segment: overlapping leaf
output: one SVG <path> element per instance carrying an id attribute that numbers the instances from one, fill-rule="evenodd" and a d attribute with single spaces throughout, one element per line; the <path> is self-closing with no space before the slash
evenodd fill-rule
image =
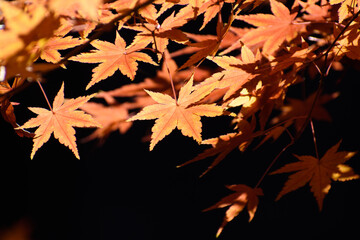
<path id="1" fill-rule="evenodd" d="M 205 40 L 201 42 L 193 43 L 189 43 L 188 45 L 195 48 L 198 48 L 198 51 L 187 60 L 179 69 L 179 70 L 191 66 L 196 63 L 203 60 L 208 56 L 214 56 L 218 50 L 219 47 L 221 43 L 228 31 L 234 19 L 232 13 L 229 18 L 227 23 L 224 25 L 222 21 L 221 16 L 218 16 L 217 29 L 216 27 L 217 33 L 217 34 L 216 38 L 212 39 Z"/>
<path id="2" fill-rule="evenodd" d="M 87 102 L 79 108 L 93 116 L 96 121 L 101 124 L 102 128 L 97 128 L 93 133 L 85 138 L 84 141 L 89 141 L 96 138 L 101 140 L 99 141 L 104 141 L 108 137 L 111 132 L 118 130 L 122 134 L 126 132 L 130 128 L 133 123 L 125 121 L 129 118 L 127 106 L 126 108 L 126 103 L 122 104 L 119 104 L 111 106 L 106 106 L 102 104 L 93 102 Z"/>
<path id="3" fill-rule="evenodd" d="M 332 5 L 340 4 L 340 6 L 338 9 L 339 24 L 340 23 L 342 22 L 353 13 L 358 2 L 359 1 L 349 0 L 331 0 L 328 2 Z"/>
<path id="4" fill-rule="evenodd" d="M 37 45 L 33 50 L 35 52 L 40 56 L 40 58 L 48 62 L 54 63 L 58 63 L 61 59 L 61 54 L 57 51 L 62 50 L 63 50 L 77 46 L 83 43 L 85 41 L 69 36 L 65 37 L 52 37 L 41 46 Z"/>
<path id="5" fill-rule="evenodd" d="M 32 63 L 37 59 L 37 55 L 32 53 L 34 45 L 40 42 L 46 42 L 46 40 L 53 36 L 54 32 L 59 26 L 60 20 L 49 13 L 45 6 L 39 5 L 35 5 L 30 11 L 26 11 L 19 7 L 6 1 L 0 1 L 0 6 L 2 21 L 5 21 L 5 28 L 0 30 L 0 57 L 1 65 L 6 68 L 6 74 L 0 80 L 7 80 L 17 76 L 36 78 L 36 74 L 33 73 L 37 65 Z"/>
<path id="6" fill-rule="evenodd" d="M 152 129 L 152 133 L 150 146 L 150 150 L 152 150 L 156 144 L 169 134 L 176 128 L 180 129 L 184 136 L 188 136 L 200 143 L 202 139 L 201 132 L 202 125 L 200 119 L 201 116 L 215 117 L 221 115 L 223 111 L 222 107 L 212 104 L 204 104 L 196 105 L 196 103 L 209 94 L 216 86 L 216 84 L 206 86 L 195 91 L 192 90 L 193 86 L 193 76 L 181 89 L 177 100 L 168 95 L 145 90 L 157 103 L 146 107 L 139 113 L 129 119 L 129 121 L 140 120 L 157 119 Z"/>
<path id="7" fill-rule="evenodd" d="M 330 101 L 338 96 L 338 93 L 330 94 L 332 95 L 326 94 L 322 95 L 318 101 L 312 107 L 315 97 L 315 93 L 314 93 L 304 100 L 294 99 L 288 98 L 289 104 L 282 106 L 282 114 L 272 120 L 272 123 L 276 124 L 276 123 L 288 120 L 294 121 L 296 130 L 299 131 L 305 122 L 305 118 L 309 112 L 311 108 L 313 108 L 311 117 L 316 120 L 322 121 L 326 121 L 330 122 L 332 118 L 326 109 L 323 105 Z"/>
<path id="8" fill-rule="evenodd" d="M 247 120 L 242 120 L 238 125 L 238 132 L 231 133 L 219 136 L 219 137 L 208 139 L 203 141 L 202 144 L 207 144 L 212 145 L 212 148 L 207 149 L 191 160 L 186 162 L 178 166 L 181 167 L 210 157 L 217 156 L 213 161 L 209 167 L 200 175 L 202 176 L 207 173 L 220 163 L 228 154 L 237 148 L 241 151 L 245 151 L 245 149 L 249 146 L 252 141 L 259 133 L 254 133 L 255 125 L 254 117 L 250 124 Z"/>
<path id="9" fill-rule="evenodd" d="M 244 45 L 241 49 L 241 53 L 242 59 L 240 60 L 239 58 L 223 56 L 219 57 L 208 57 L 217 64 L 225 70 L 214 74 L 209 78 L 202 82 L 201 85 L 210 84 L 214 82 L 218 82 L 218 88 L 226 88 L 227 90 L 224 96 L 224 100 L 228 100 L 235 92 L 239 90 L 248 82 L 252 79 L 258 75 L 255 72 L 255 64 L 256 60 L 258 60 L 249 48 Z"/>
<path id="10" fill-rule="evenodd" d="M 174 12 L 168 17 L 160 24 L 156 21 L 152 21 L 149 23 L 145 23 L 138 26 L 132 26 L 128 28 L 139 31 L 132 44 L 132 46 L 138 44 L 138 42 L 153 43 L 153 48 L 157 50 L 160 58 L 161 56 L 167 48 L 170 39 L 180 43 L 184 43 L 188 40 L 187 36 L 177 27 L 180 27 L 187 23 L 190 19 L 183 16 L 181 10 L 176 16 Z"/>
<path id="11" fill-rule="evenodd" d="M 144 53 L 138 51 L 146 47 L 149 42 L 140 43 L 140 41 L 137 45 L 127 48 L 126 47 L 126 43 L 122 37 L 116 32 L 115 44 L 110 43 L 105 41 L 97 40 L 90 43 L 97 49 L 89 53 L 83 53 L 79 55 L 72 57 L 71 60 L 76 61 L 87 63 L 100 63 L 97 67 L 93 69 L 92 79 L 87 86 L 87 89 L 96 83 L 107 78 L 115 73 L 116 70 L 120 70 L 123 74 L 127 76 L 132 80 L 135 78 L 136 72 L 138 68 L 138 61 L 146 62 L 155 65 L 157 65 L 150 56 Z"/>
<path id="12" fill-rule="evenodd" d="M 286 6 L 279 2 L 275 0 L 270 0 L 272 14 L 264 14 L 242 15 L 238 16 L 236 19 L 242 20 L 257 27 L 256 29 L 251 30 L 240 39 L 248 46 L 258 44 L 262 44 L 263 48 L 263 53 L 266 55 L 272 55 L 280 46 L 285 40 L 289 42 L 297 36 L 300 32 L 305 30 L 305 25 L 296 22 L 295 18 L 296 18 L 297 13 L 291 14 L 289 10 Z"/>
<path id="13" fill-rule="evenodd" d="M 39 127 L 35 133 L 32 155 L 48 140 L 52 133 L 78 157 L 73 127 L 87 127 L 100 125 L 88 115 L 74 109 L 79 108 L 93 115 L 105 128 L 96 130 L 88 139 L 104 138 L 112 131 L 118 130 L 122 133 L 128 130 L 134 120 L 156 119 L 152 131 L 150 150 L 177 127 L 183 134 L 211 147 L 183 165 L 207 158 L 215 158 L 205 173 L 224 160 L 229 153 L 237 148 L 242 151 L 248 148 L 255 138 L 266 135 L 258 147 L 270 138 L 277 139 L 285 130 L 291 137 L 291 129 L 287 129 L 293 122 L 297 131 L 305 124 L 304 120 L 310 118 L 329 121 L 330 116 L 323 105 L 338 94 L 323 95 L 315 102 L 315 93 L 303 101 L 285 97 L 288 88 L 308 77 L 315 68 L 324 78 L 328 77 L 325 67 L 341 68 L 340 60 L 346 55 L 348 61 L 360 59 L 359 15 L 359 1 L 343 0 L 321 0 L 295 1 L 291 9 L 286 8 L 284 1 L 237 0 L 126 0 L 108 1 L 96 0 L 86 1 L 82 0 L 14 1 L 9 2 L 0 0 L 1 17 L 0 42 L 0 108 L 2 116 L 15 128 L 18 134 L 33 137 L 24 128 Z M 86 41 L 87 36 L 95 50 L 70 58 L 74 61 L 99 64 L 93 71 L 93 77 L 86 88 L 111 76 L 118 70 L 133 81 L 136 75 L 139 61 L 157 65 L 149 55 L 141 51 L 151 44 L 159 59 L 164 56 L 163 65 L 156 75 L 99 94 L 108 104 L 86 103 L 93 95 L 64 101 L 63 85 L 55 99 L 52 109 L 30 108 L 37 116 L 18 128 L 13 107 L 14 103 L 10 102 L 11 92 L 21 75 L 23 82 L 45 77 L 46 69 L 36 70 L 34 62 L 39 58 L 51 63 L 58 63 L 62 58 L 58 51 L 74 47 Z M 322 158 L 295 155 L 299 162 L 288 164 L 273 173 L 297 172 L 290 176 L 278 198 L 304 185 L 309 182 L 320 209 L 332 181 L 343 181 L 360 178 L 345 162 L 353 156 L 355 152 L 338 152 L 339 143 L 327 151 Z M 248 187 L 240 184 L 228 187 L 236 192 L 206 210 L 230 206 L 219 231 L 247 206 L 251 221 L 262 189 Z M 225 134 L 202 141 L 202 129 L 201 116 L 220 116 L 225 108 L 238 113 L 231 113 L 235 127 Z M 139 33 L 124 40 L 117 31 L 114 43 L 96 40 L 96 36 L 110 26 L 108 22 L 125 32 L 131 28 Z M 179 69 L 175 62 L 167 57 L 168 49 L 178 49 L 178 45 L 168 40 L 188 45 L 171 53 L 172 57 L 193 54 Z M 200 32 L 217 16 L 216 34 L 211 35 Z M 262 2 L 265 10 L 269 1 L 271 14 L 264 14 L 251 12 Z M 232 27 L 234 17 L 254 26 L 255 28 Z M 211 69 L 197 67 L 206 58 L 218 66 L 210 65 Z M 66 34 L 77 32 L 83 40 L 79 40 Z M 199 29 L 193 29 L 188 22 L 195 22 Z M 276 117 L 274 107 L 282 110 Z M 143 109 L 137 114 L 129 119 L 137 109 Z M 195 71 L 195 77 L 184 83 Z M 266 130 L 268 122 L 275 124 Z M 133 41 L 127 47 L 125 41 Z M 224 50 L 216 56 L 219 49 Z M 10 87 L 14 76 L 14 84 Z"/>

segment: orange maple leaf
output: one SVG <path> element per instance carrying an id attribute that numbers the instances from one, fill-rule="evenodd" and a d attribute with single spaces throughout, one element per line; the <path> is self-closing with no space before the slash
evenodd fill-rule
<path id="1" fill-rule="evenodd" d="M 41 5 L 36 5 L 26 11 L 11 2 L 1 1 L 0 4 L 1 17 L 5 27 L 0 30 L 0 53 L 1 63 L 6 69 L 4 76 L 1 77 L 2 80 L 6 80 L 16 76 L 29 77 L 36 78 L 35 70 L 38 64 L 32 64 L 36 58 L 34 54 L 30 54 L 31 50 L 36 42 L 43 42 L 47 39 L 53 36 L 54 31 L 59 27 L 60 21 L 47 11 L 46 7 Z"/>
<path id="2" fill-rule="evenodd" d="M 89 83 L 86 88 L 87 89 L 96 83 L 107 78 L 108 77 L 113 75 L 118 68 L 121 72 L 121 73 L 127 76 L 132 80 L 134 80 L 138 66 L 137 60 L 138 61 L 146 62 L 155 65 L 157 65 L 150 56 L 144 53 L 138 51 L 146 47 L 149 42 L 138 42 L 135 46 L 131 46 L 126 49 L 126 42 L 121 37 L 116 30 L 116 35 L 115 44 L 110 43 L 105 41 L 97 40 L 93 41 L 91 45 L 98 49 L 88 53 L 83 53 L 74 57 L 70 58 L 70 60 L 82 62 L 87 63 L 100 63 L 97 67 L 93 69 L 92 79 Z"/>
<path id="3" fill-rule="evenodd" d="M 275 0 L 270 0 L 272 14 L 261 14 L 245 15 L 237 16 L 236 19 L 242 20 L 257 27 L 256 29 L 251 30 L 242 37 L 241 41 L 247 45 L 253 45 L 263 43 L 263 53 L 267 55 L 272 55 L 280 46 L 285 40 L 290 41 L 296 37 L 299 33 L 305 29 L 305 24 L 296 23 L 295 18 L 297 14 L 290 14 L 289 10 L 286 6 L 279 2 Z"/>
<path id="4" fill-rule="evenodd" d="M 239 90 L 248 82 L 258 75 L 255 72 L 256 61 L 258 60 L 258 56 L 256 57 L 249 48 L 244 45 L 241 49 L 242 60 L 231 56 L 207 57 L 225 70 L 214 74 L 201 83 L 200 85 L 209 84 L 215 81 L 219 81 L 218 88 L 228 88 L 223 98 L 224 100 L 228 100 L 231 96 Z"/>
<path id="5" fill-rule="evenodd" d="M 195 91 L 193 91 L 193 75 L 191 78 L 180 90 L 178 100 L 164 94 L 145 90 L 157 104 L 147 106 L 140 112 L 127 121 L 157 119 L 152 129 L 152 133 L 150 147 L 150 152 L 158 142 L 173 131 L 176 127 L 181 131 L 183 135 L 191 137 L 198 142 L 202 142 L 201 133 L 201 129 L 202 125 L 200 120 L 200 116 L 204 116 L 213 117 L 221 115 L 223 111 L 222 107 L 212 104 L 204 104 L 196 105 L 195 103 L 207 96 L 216 86 L 216 84 L 206 86 Z"/>
<path id="6" fill-rule="evenodd" d="M 301 187 L 309 182 L 312 191 L 317 201 L 320 210 L 322 209 L 324 196 L 329 192 L 331 185 L 331 179 L 334 180 L 345 181 L 359 178 L 359 175 L 355 174 L 350 166 L 342 164 L 355 155 L 357 152 L 338 151 L 341 141 L 340 141 L 328 150 L 320 160 L 312 156 L 303 156 L 293 155 L 301 161 L 288 164 L 270 174 L 274 174 L 292 172 L 297 172 L 289 176 L 289 177 L 283 188 L 275 200 L 279 199 L 284 195 Z"/>
<path id="7" fill-rule="evenodd" d="M 34 144 L 31 154 L 31 159 L 33 158 L 36 152 L 44 143 L 48 141 L 52 133 L 54 133 L 54 137 L 61 143 L 70 149 L 78 159 L 80 159 L 75 140 L 76 140 L 74 127 L 100 127 L 100 124 L 95 121 L 89 114 L 85 114 L 83 111 L 75 110 L 91 99 L 95 95 L 83 96 L 73 99 L 69 99 L 65 102 L 64 95 L 64 85 L 63 83 L 58 93 L 54 99 L 52 109 L 48 110 L 43 108 L 35 107 L 28 108 L 39 116 L 29 120 L 23 125 L 19 127 L 21 129 L 39 127 L 35 132 L 35 136 L 33 139 Z"/>
<path id="8" fill-rule="evenodd" d="M 59 50 L 63 50 L 67 49 L 72 48 L 83 43 L 84 41 L 80 39 L 74 38 L 70 36 L 65 37 L 61 37 L 55 36 L 57 37 L 52 37 L 45 42 L 44 44 L 40 44 L 38 43 L 32 50 L 32 51 L 37 52 L 41 59 L 42 59 L 48 62 L 55 63 L 60 62 L 61 58 L 61 54 L 57 51 Z"/>
<path id="9" fill-rule="evenodd" d="M 341 33 L 342 29 L 338 27 L 337 26 L 334 30 L 334 35 L 336 36 L 340 36 L 338 43 L 334 48 L 332 51 L 333 51 L 339 59 L 345 55 L 349 58 L 359 60 L 360 58 L 360 49 L 359 44 L 360 34 L 359 27 L 360 23 L 358 18 L 351 22 L 349 26 L 342 35 L 338 35 Z"/>
<path id="10" fill-rule="evenodd" d="M 102 125 L 102 128 L 98 128 L 90 135 L 83 139 L 85 141 L 89 141 L 98 138 L 101 140 L 101 143 L 109 136 L 112 131 L 118 130 L 122 134 L 126 133 L 133 123 L 125 121 L 128 119 L 128 110 L 126 107 L 126 103 L 122 104 L 106 106 L 102 104 L 93 102 L 87 102 L 79 108 L 88 113 L 94 117 L 94 119 Z"/>
<path id="11" fill-rule="evenodd" d="M 97 20 L 98 14 L 98 9 L 101 5 L 103 1 L 101 0 L 69 0 L 65 1 L 59 0 L 50 0 L 49 2 L 49 6 L 51 10 L 53 10 L 56 14 L 73 17 L 79 17 L 86 18 L 92 20 Z"/>
<path id="12" fill-rule="evenodd" d="M 289 104 L 282 107 L 282 111 L 281 115 L 272 119 L 272 124 L 276 124 L 276 123 L 288 120 L 294 119 L 294 125 L 297 131 L 299 131 L 305 122 L 307 115 L 311 109 L 313 107 L 311 117 L 316 120 L 320 121 L 324 121 L 331 122 L 332 118 L 324 106 L 329 101 L 336 98 L 340 94 L 336 92 L 332 94 L 325 94 L 320 97 L 314 106 L 312 106 L 315 98 L 316 93 L 311 94 L 307 99 L 303 100 L 288 98 Z"/>
<path id="13" fill-rule="evenodd" d="M 13 82 L 12 86 L 6 81 L 4 81 L 0 82 L 0 96 L 0 107 L 0 111 L 2 116 L 4 120 L 11 124 L 14 128 L 18 136 L 23 137 L 27 137 L 31 138 L 35 135 L 31 133 L 22 129 L 17 129 L 18 125 L 16 121 L 16 117 L 14 112 L 14 108 L 13 106 L 18 104 L 16 104 L 12 102 L 10 102 L 10 96 L 3 95 L 1 94 L 5 94 L 9 92 L 20 85 L 26 80 L 20 77 L 16 77 L 14 81 Z"/>
<path id="14" fill-rule="evenodd" d="M 180 70 L 190 66 L 200 61 L 202 61 L 208 56 L 214 56 L 218 50 L 220 45 L 222 41 L 226 35 L 234 19 L 232 13 L 229 18 L 227 23 L 224 25 L 220 15 L 218 15 L 218 20 L 216 29 L 217 33 L 217 34 L 216 38 L 204 40 L 204 41 L 193 43 L 188 43 L 188 46 L 200 49 L 187 60 L 178 70 Z"/>
<path id="15" fill-rule="evenodd" d="M 247 205 L 248 212 L 249 216 L 249 222 L 252 220 L 256 212 L 259 200 L 258 197 L 263 195 L 262 189 L 258 188 L 251 188 L 243 184 L 239 184 L 237 185 L 233 185 L 225 186 L 229 189 L 236 192 L 223 198 L 219 202 L 212 206 L 202 211 L 207 211 L 212 210 L 218 208 L 222 208 L 230 206 L 226 213 L 223 221 L 217 232 L 216 236 L 218 237 L 221 233 L 227 223 L 233 220 L 245 207 Z"/>
<path id="16" fill-rule="evenodd" d="M 137 45 L 138 42 L 147 42 L 148 44 L 153 43 L 153 48 L 157 50 L 159 59 L 160 59 L 162 54 L 167 48 L 170 39 L 179 43 L 184 43 L 189 40 L 186 35 L 179 29 L 176 28 L 182 26 L 188 22 L 188 19 L 175 16 L 175 12 L 168 17 L 160 24 L 156 21 L 148 23 L 145 23 L 139 26 L 130 26 L 129 28 L 136 31 L 140 31 L 135 38 L 131 46 Z"/>
<path id="17" fill-rule="evenodd" d="M 209 167 L 199 176 L 202 177 L 216 166 L 223 160 L 224 160 L 226 156 L 236 148 L 243 152 L 248 147 L 255 137 L 259 135 L 259 133 L 253 133 L 256 126 L 255 118 L 252 118 L 251 124 L 245 120 L 240 121 L 238 128 L 240 132 L 234 133 L 229 133 L 225 135 L 220 135 L 219 137 L 208 139 L 203 141 L 202 144 L 208 144 L 212 145 L 212 148 L 207 149 L 194 158 L 178 166 L 180 167 L 211 157 L 218 155 L 213 161 Z"/>
<path id="18" fill-rule="evenodd" d="M 341 23 L 342 22 L 354 12 L 355 12 L 356 4 L 359 1 L 349 0 L 331 0 L 329 1 L 330 5 L 341 4 L 338 10 L 339 23 Z"/>

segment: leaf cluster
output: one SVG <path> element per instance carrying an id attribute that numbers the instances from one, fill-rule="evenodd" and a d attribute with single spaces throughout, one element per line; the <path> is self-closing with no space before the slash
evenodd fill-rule
<path id="1" fill-rule="evenodd" d="M 115 131 L 126 133 L 137 120 L 155 120 L 150 139 L 150 151 L 177 127 L 184 136 L 191 137 L 200 144 L 210 147 L 181 166 L 208 158 L 215 159 L 202 176 L 224 160 L 230 152 L 256 149 L 287 134 L 291 140 L 273 161 L 258 182 L 252 187 L 241 184 L 228 187 L 235 192 L 206 210 L 230 206 L 218 233 L 247 205 L 251 221 L 254 216 L 262 191 L 259 186 L 281 154 L 296 142 L 310 125 L 315 140 L 313 121 L 331 121 L 331 116 L 323 105 L 339 96 L 338 92 L 324 93 L 323 88 L 328 81 L 329 71 L 343 71 L 343 59 L 355 62 L 360 59 L 360 33 L 359 2 L 343 0 L 291 0 L 291 6 L 276 0 L 263 1 L 253 0 L 132 0 L 102 1 L 20 0 L 9 2 L 1 0 L 0 5 L 0 104 L 3 118 L 10 123 L 20 137 L 30 137 L 33 141 L 32 159 L 36 152 L 52 135 L 71 150 L 79 158 L 74 127 L 98 127 L 86 140 L 104 139 Z M 355 152 L 338 151 L 340 142 L 328 150 L 321 159 L 316 149 L 316 156 L 294 156 L 298 161 L 286 165 L 273 173 L 297 172 L 290 176 L 278 198 L 308 183 L 321 210 L 332 181 L 344 181 L 358 178 L 350 166 L 344 164 Z M 71 61 L 96 65 L 86 87 L 87 91 L 100 81 L 105 81 L 119 71 L 123 85 L 118 88 L 72 99 L 64 99 L 64 83 L 51 105 L 40 82 L 51 81 L 43 76 L 56 68 L 65 68 Z M 38 83 L 47 101 L 49 109 L 29 107 L 38 116 L 31 119 L 21 126 L 17 122 L 11 97 L 32 83 Z M 203 140 L 201 117 L 212 117 L 225 116 L 233 121 L 228 133 Z M 305 93 L 302 99 L 294 99 L 287 96 L 288 89 L 300 85 L 305 86 L 310 83 L 318 86 L 315 91 Z M 156 69 L 156 75 L 140 79 L 137 74 L 144 63 Z M 113 41 L 99 39 L 106 30 L 114 35 Z M 33 134 L 25 129 L 39 127 Z M 87 102 L 96 97 L 99 101 Z M 134 37 L 125 35 L 130 31 Z"/>

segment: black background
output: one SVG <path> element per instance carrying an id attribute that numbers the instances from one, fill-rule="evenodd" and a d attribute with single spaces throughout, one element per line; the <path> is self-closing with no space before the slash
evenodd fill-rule
<path id="1" fill-rule="evenodd" d="M 177 165 L 191 159 L 205 149 L 189 138 L 183 136 L 176 130 L 159 143 L 151 153 L 148 149 L 148 142 L 142 142 L 141 138 L 148 133 L 153 121 L 136 122 L 128 133 L 121 135 L 114 132 L 101 147 L 95 142 L 81 144 L 79 140 L 92 132 L 87 129 L 77 129 L 78 146 L 81 160 L 77 160 L 69 150 L 52 138 L 36 154 L 33 161 L 29 159 L 33 141 L 16 136 L 9 124 L 1 119 L 0 126 L 1 141 L 0 174 L 0 209 L 1 229 L 6 229 L 24 218 L 31 226 L 31 240 L 86 239 L 108 240 L 117 239 L 214 239 L 225 213 L 225 209 L 201 212 L 231 192 L 224 187 L 228 184 L 244 184 L 254 186 L 272 160 L 290 140 L 286 135 L 274 143 L 269 143 L 255 151 L 249 151 L 243 154 L 235 150 L 216 168 L 203 177 L 198 178 L 211 162 L 212 158 L 181 168 L 176 168 Z M 323 211 L 319 212 L 316 201 L 308 186 L 288 194 L 278 201 L 274 201 L 288 176 L 284 175 L 266 176 L 260 187 L 264 190 L 264 196 L 260 198 L 258 209 L 252 222 L 248 224 L 248 213 L 244 211 L 226 226 L 219 239 L 238 239 L 250 237 L 257 239 L 264 236 L 285 239 L 345 238 L 354 234 L 358 235 L 359 213 L 359 180 L 343 183 L 335 181 L 324 201 Z M 314 122 L 320 155 L 343 138 L 340 150 L 355 151 L 360 149 L 359 132 L 359 73 L 356 69 L 358 63 L 346 64 L 346 73 L 337 73 L 327 78 L 326 91 L 340 91 L 340 96 L 326 105 L 333 118 L 333 123 Z M 91 69 L 96 65 L 70 63 L 67 70 L 57 70 L 45 77 L 49 80 L 43 85 L 51 102 L 61 85 L 61 81 L 65 81 L 65 97 L 70 98 L 88 94 L 84 89 L 91 76 Z M 33 85 L 12 100 L 22 103 L 15 107 L 19 124 L 23 123 L 30 117 L 34 117 L 25 107 L 32 106 L 46 107 L 46 102 L 37 86 Z M 301 139 L 278 159 L 272 170 L 277 169 L 287 162 L 296 160 L 290 153 L 315 155 L 311 132 L 308 128 Z M 204 139 L 229 132 L 229 119 L 221 117 L 212 119 L 203 118 Z M 111 89 L 131 81 L 117 72 L 114 76 L 100 83 L 90 91 Z M 154 68 L 141 62 L 136 81 L 149 74 L 154 74 Z M 347 162 L 360 174 L 359 154 Z M 289 95 L 298 95 L 297 87 L 289 89 Z"/>

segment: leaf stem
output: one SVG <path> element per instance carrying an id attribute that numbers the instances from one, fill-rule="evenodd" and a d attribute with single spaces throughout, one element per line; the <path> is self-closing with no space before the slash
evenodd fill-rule
<path id="1" fill-rule="evenodd" d="M 177 104 L 178 104 L 177 101 L 176 91 L 175 88 L 171 72 L 170 71 L 169 67 L 167 63 L 167 58 L 166 60 L 165 51 L 163 54 L 163 57 L 162 57 L 164 61 L 164 63 L 168 72 L 169 77 L 171 85 L 172 90 L 173 92 L 173 96 L 176 103 Z"/>
<path id="2" fill-rule="evenodd" d="M 316 158 L 319 159 L 319 155 L 318 150 L 316 137 L 315 132 L 314 125 L 312 119 L 310 120 L 310 124 L 312 132 L 314 144 L 315 150 Z"/>
<path id="3" fill-rule="evenodd" d="M 258 188 L 261 183 L 266 175 L 267 175 L 270 170 L 275 163 L 286 150 L 295 143 L 295 139 L 292 139 L 291 142 L 286 145 L 277 155 L 272 161 L 267 168 L 263 174 L 258 181 L 255 187 L 253 188 Z"/>
<path id="4" fill-rule="evenodd" d="M 44 97 L 45 97 L 47 103 L 51 111 L 52 113 L 53 111 L 53 110 L 50 103 L 44 90 L 40 82 L 41 81 L 36 81 L 42 92 Z"/>

